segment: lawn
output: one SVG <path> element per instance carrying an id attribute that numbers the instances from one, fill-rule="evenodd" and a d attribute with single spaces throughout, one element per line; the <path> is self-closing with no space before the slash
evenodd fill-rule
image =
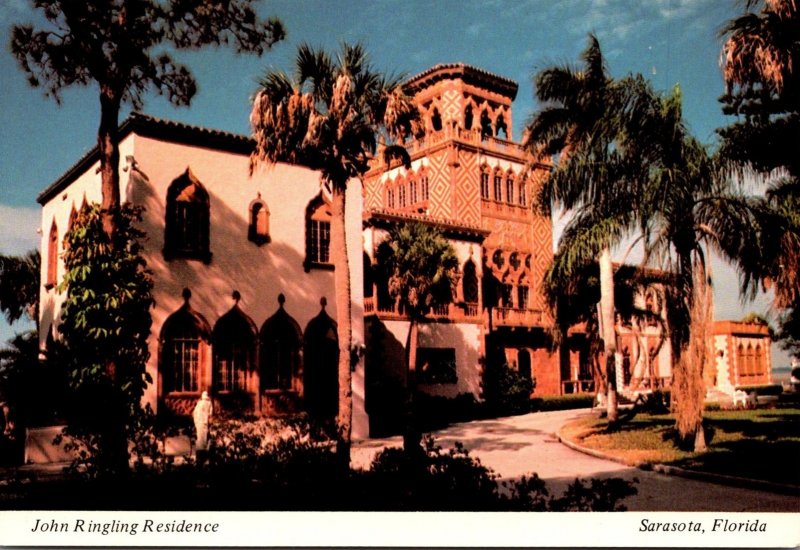
<path id="1" fill-rule="evenodd" d="M 718 411 L 707 411 L 705 415 L 707 430 L 708 452 L 696 453 L 678 448 L 675 442 L 674 419 L 671 415 L 655 415 L 640 413 L 612 433 L 606 430 L 607 423 L 604 419 L 586 418 L 564 427 L 562 436 L 581 445 L 616 457 L 631 465 L 662 463 L 687 469 L 742 477 L 800 486 L 800 407 L 767 409 Z"/>

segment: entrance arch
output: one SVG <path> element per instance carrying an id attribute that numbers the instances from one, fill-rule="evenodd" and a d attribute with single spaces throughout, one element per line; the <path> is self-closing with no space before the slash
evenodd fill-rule
<path id="1" fill-rule="evenodd" d="M 333 419 L 338 411 L 338 367 L 339 347 L 336 322 L 325 311 L 326 299 L 322 297 L 321 302 L 322 309 L 319 314 L 308 323 L 304 336 L 304 401 L 306 410 L 312 418 L 323 419 Z"/>

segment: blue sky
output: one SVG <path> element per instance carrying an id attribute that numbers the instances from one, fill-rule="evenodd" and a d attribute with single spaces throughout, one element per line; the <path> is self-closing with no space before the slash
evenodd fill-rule
<path id="1" fill-rule="evenodd" d="M 613 76 L 642 72 L 660 91 L 682 85 L 685 116 L 698 139 L 713 146 L 716 129 L 726 123 L 716 98 L 724 91 L 718 62 L 720 42 L 716 35 L 723 24 L 739 13 L 740 4 L 733 0 L 378 0 L 278 0 L 259 3 L 261 14 L 281 17 L 288 31 L 288 38 L 262 57 L 236 55 L 227 50 L 210 48 L 199 52 L 179 52 L 176 57 L 192 69 L 200 88 L 190 108 L 174 108 L 159 96 L 147 95 L 143 112 L 157 116 L 240 133 L 248 133 L 249 100 L 265 67 L 288 67 L 298 44 L 304 42 L 333 49 L 342 41 L 362 41 L 370 51 L 374 65 L 383 71 L 413 75 L 439 62 L 465 62 L 515 80 L 521 85 L 514 106 L 514 137 L 518 139 L 526 118 L 536 109 L 530 75 L 551 64 L 575 63 L 590 31 L 597 34 Z M 90 87 L 66 90 L 60 106 L 29 86 L 8 50 L 9 28 L 13 23 L 36 21 L 27 0 L 4 0 L 0 5 L 0 125 L 3 129 L 0 149 L 0 253 L 19 253 L 38 246 L 39 211 L 34 197 L 95 144 L 99 112 L 96 89 Z M 748 311 L 766 312 L 766 300 L 743 306 L 734 292 L 735 275 L 718 267 L 717 315 L 721 318 L 738 318 Z M 0 342 L 10 335 L 8 326 L 0 326 Z"/>

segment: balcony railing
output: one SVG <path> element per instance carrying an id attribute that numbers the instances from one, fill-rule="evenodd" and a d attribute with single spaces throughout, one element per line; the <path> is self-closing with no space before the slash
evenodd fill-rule
<path id="1" fill-rule="evenodd" d="M 404 145 L 411 157 L 424 150 L 449 140 L 456 140 L 468 144 L 478 145 L 491 151 L 509 154 L 519 157 L 525 156 L 525 151 L 518 143 L 500 138 L 484 135 L 478 130 L 466 130 L 458 128 L 446 127 L 441 130 L 427 133 L 422 138 L 416 139 Z M 375 166 L 383 165 L 383 156 L 379 150 L 375 157 Z"/>
<path id="2" fill-rule="evenodd" d="M 544 323 L 544 312 L 541 310 L 499 307 L 492 309 L 492 320 L 494 326 L 542 326 Z"/>
<path id="3" fill-rule="evenodd" d="M 448 320 L 456 322 L 477 322 L 480 318 L 480 314 L 478 304 L 469 303 L 451 304 L 433 307 L 426 317 L 433 320 Z M 375 297 L 364 297 L 364 315 L 371 315 L 375 314 L 380 318 L 384 319 L 407 320 L 408 316 L 403 312 L 399 308 L 396 304 L 389 305 L 380 303 L 376 303 Z"/>

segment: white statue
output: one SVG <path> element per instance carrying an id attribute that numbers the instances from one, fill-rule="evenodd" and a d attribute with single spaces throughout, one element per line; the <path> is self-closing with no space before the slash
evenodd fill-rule
<path id="1" fill-rule="evenodd" d="M 200 451 L 204 451 L 208 450 L 209 420 L 213 413 L 213 404 L 206 391 L 203 391 L 193 411 L 193 419 L 196 431 L 196 450 Z"/>

